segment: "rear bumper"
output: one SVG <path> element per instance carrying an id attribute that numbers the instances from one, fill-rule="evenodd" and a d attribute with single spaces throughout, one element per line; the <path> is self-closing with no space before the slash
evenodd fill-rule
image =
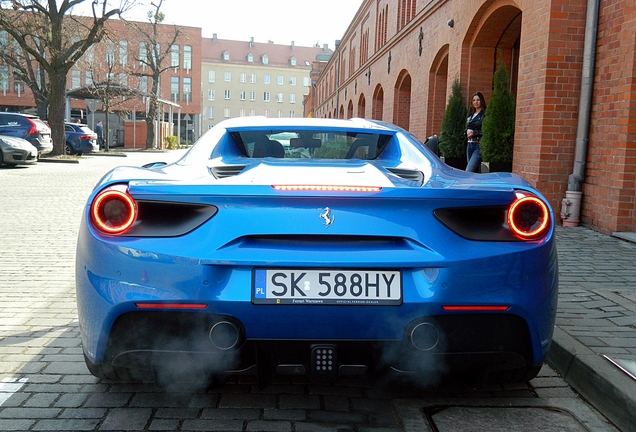
<path id="1" fill-rule="evenodd" d="M 482 369 L 488 366 L 489 371 L 501 371 L 538 366 L 533 360 L 530 336 L 527 325 L 520 317 L 508 314 L 466 314 L 447 316 L 421 317 L 407 324 L 401 340 L 256 340 L 246 338 L 241 322 L 231 317 L 201 313 L 134 312 L 123 315 L 117 319 L 111 332 L 104 361 L 114 366 L 138 369 L 164 368 L 168 365 L 191 365 L 194 369 L 213 374 L 252 374 L 303 375 L 328 377 L 362 375 L 384 370 L 391 370 L 403 373 L 434 376 Z M 316 352 L 320 353 L 329 349 L 329 358 L 325 355 L 316 363 Z"/>

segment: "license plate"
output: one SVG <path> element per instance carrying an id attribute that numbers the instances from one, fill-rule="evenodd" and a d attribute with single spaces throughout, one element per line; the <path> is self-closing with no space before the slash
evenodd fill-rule
<path id="1" fill-rule="evenodd" d="M 392 270 L 311 269 L 254 269 L 253 276 L 252 303 L 257 304 L 323 305 L 402 305 L 402 279 L 400 271 Z"/>

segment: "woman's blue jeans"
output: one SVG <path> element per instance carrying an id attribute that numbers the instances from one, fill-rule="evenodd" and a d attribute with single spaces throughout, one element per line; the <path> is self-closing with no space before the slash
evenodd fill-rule
<path id="1" fill-rule="evenodd" d="M 466 169 L 467 172 L 478 172 L 481 164 L 481 150 L 479 144 L 467 143 L 467 161 L 468 161 Z"/>

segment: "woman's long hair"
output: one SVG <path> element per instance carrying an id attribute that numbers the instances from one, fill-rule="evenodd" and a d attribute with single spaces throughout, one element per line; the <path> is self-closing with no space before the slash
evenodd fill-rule
<path id="1" fill-rule="evenodd" d="M 486 102 L 484 97 L 482 93 L 480 92 L 476 92 L 471 96 L 470 101 L 470 106 L 468 112 L 469 116 L 472 116 L 475 112 L 476 111 L 472 103 L 473 97 L 478 96 L 480 100 L 480 105 L 482 110 L 485 112 L 486 108 Z"/>

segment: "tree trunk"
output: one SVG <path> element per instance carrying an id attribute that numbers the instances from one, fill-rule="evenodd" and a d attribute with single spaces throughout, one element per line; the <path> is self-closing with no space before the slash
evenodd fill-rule
<path id="1" fill-rule="evenodd" d="M 50 155 L 64 155 L 66 142 L 65 135 L 65 130 L 66 94 L 66 74 L 62 72 L 57 71 L 49 76 L 51 89 L 50 94 L 50 100 L 48 120 L 50 126 L 52 130 L 53 149 Z"/>

